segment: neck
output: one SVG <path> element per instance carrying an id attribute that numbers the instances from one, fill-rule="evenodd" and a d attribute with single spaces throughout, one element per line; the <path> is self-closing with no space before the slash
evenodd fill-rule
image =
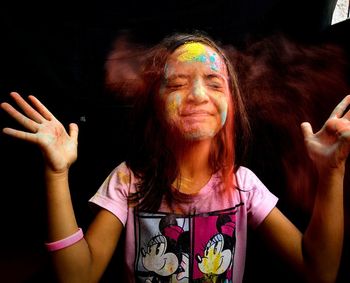
<path id="1" fill-rule="evenodd" d="M 197 192 L 201 188 L 205 185 L 210 178 L 212 174 L 212 169 L 209 163 L 209 158 L 212 139 L 207 140 L 195 141 L 180 147 L 177 151 L 177 161 L 179 166 L 180 176 L 176 181 L 180 181 L 180 186 L 179 190 L 184 192 L 191 193 Z"/>

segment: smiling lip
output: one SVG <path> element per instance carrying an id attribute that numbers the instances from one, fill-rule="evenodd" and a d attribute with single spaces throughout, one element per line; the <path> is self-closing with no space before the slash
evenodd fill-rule
<path id="1" fill-rule="evenodd" d="M 167 259 L 164 259 L 164 265 L 163 263 L 162 267 L 161 267 L 157 270 L 162 270 L 166 264 L 167 263 Z"/>
<path id="2" fill-rule="evenodd" d="M 185 116 L 183 117 L 190 116 L 208 116 L 212 115 L 209 111 L 201 110 L 195 110 L 193 111 L 185 111 L 181 113 L 181 116 Z"/>

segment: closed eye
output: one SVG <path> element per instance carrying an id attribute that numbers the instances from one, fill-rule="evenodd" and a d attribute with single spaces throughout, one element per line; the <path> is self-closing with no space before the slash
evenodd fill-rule
<path id="1" fill-rule="evenodd" d="M 184 87 L 188 84 L 189 79 L 187 75 L 179 74 L 178 75 L 174 75 L 169 77 L 170 78 L 165 79 L 165 84 L 166 88 L 171 89 L 178 89 Z"/>
<path id="2" fill-rule="evenodd" d="M 213 89 L 218 90 L 224 89 L 223 88 L 223 86 L 219 83 L 214 83 L 210 82 L 212 83 L 208 83 L 208 86 Z"/>
<path id="3" fill-rule="evenodd" d="M 206 83 L 210 88 L 215 89 L 223 89 L 225 85 L 226 80 L 217 74 L 209 74 L 205 76 Z"/>
<path id="4" fill-rule="evenodd" d="M 168 84 L 166 87 L 169 89 L 178 89 L 182 88 L 186 86 L 186 84 L 182 83 L 178 83 L 176 84 Z"/>

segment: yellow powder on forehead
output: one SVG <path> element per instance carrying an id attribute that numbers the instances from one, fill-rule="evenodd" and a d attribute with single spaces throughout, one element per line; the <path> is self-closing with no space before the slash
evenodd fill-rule
<path id="1" fill-rule="evenodd" d="M 201 43 L 197 42 L 188 42 L 190 43 L 185 43 L 181 48 L 183 52 L 178 56 L 178 60 L 182 62 L 185 61 L 196 61 L 205 56 L 206 52 L 205 45 Z"/>

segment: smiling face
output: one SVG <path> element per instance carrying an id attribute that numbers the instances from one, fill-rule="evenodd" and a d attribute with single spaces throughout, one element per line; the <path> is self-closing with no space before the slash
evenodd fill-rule
<path id="1" fill-rule="evenodd" d="M 216 275 L 224 273 L 229 267 L 231 263 L 232 259 L 232 254 L 231 250 L 224 248 L 225 239 L 222 234 L 217 234 L 208 242 L 205 248 L 203 257 L 197 255 L 198 267 L 202 273 L 207 274 L 216 274 Z"/>
<path id="2" fill-rule="evenodd" d="M 213 49 L 201 43 L 195 42 L 191 42 L 178 47 L 170 56 L 167 62 L 165 70 L 164 79 L 160 89 L 160 97 L 162 104 L 166 123 L 181 136 L 187 140 L 201 140 L 213 138 L 219 131 L 225 123 L 227 115 L 230 91 L 229 89 L 227 68 L 222 57 Z"/>
<path id="3" fill-rule="evenodd" d="M 152 271 L 162 276 L 168 276 L 176 272 L 177 268 L 178 270 L 179 262 L 177 256 L 171 252 L 167 252 L 167 242 L 166 238 L 162 235 L 158 235 L 151 239 L 147 245 L 147 252 L 142 248 L 142 264 L 147 270 Z"/>

